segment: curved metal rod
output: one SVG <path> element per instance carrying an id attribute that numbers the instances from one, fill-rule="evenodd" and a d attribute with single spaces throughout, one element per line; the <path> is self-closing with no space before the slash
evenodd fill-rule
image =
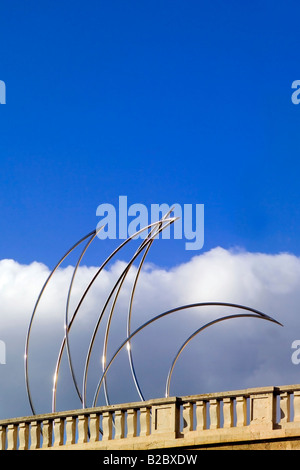
<path id="1" fill-rule="evenodd" d="M 110 327 L 113 314 L 116 303 L 122 287 L 128 273 L 130 269 L 123 271 L 122 275 L 112 290 L 111 294 L 115 289 L 119 282 L 120 282 L 119 286 L 112 305 L 108 319 L 105 333 L 103 351 L 102 359 L 102 363 L 103 371 L 105 370 L 105 366 L 107 350 L 107 345 Z M 134 260 L 143 250 L 146 246 L 146 250 L 143 256 L 143 260 L 145 259 L 145 255 L 149 250 L 153 242 L 155 237 L 159 232 L 155 224 L 151 230 L 144 241 L 141 244 L 138 250 L 136 251 L 134 256 L 128 265 L 129 269 Z M 106 377 L 105 377 L 103 382 L 104 388 L 104 393 L 107 406 L 110 404 L 108 395 Z M 172 210 L 170 210 L 162 219 L 166 219 Z M 101 427 L 99 430 L 102 435 L 103 433 Z M 169 222 L 163 229 L 172 223 Z M 163 226 L 160 222 L 159 227 Z M 137 276 L 134 281 L 137 282 Z M 114 426 L 114 419 L 113 424 Z M 141 262 L 140 265 L 141 268 Z"/>
<path id="2" fill-rule="evenodd" d="M 110 312 L 105 333 L 104 345 L 103 349 L 102 362 L 103 372 L 105 369 L 106 358 L 107 352 L 107 344 L 110 326 L 113 313 L 120 291 L 127 275 L 129 271 L 129 269 L 125 272 L 124 270 L 122 277 L 116 284 L 117 285 L 119 281 L 121 281 L 112 306 Z M 139 265 L 138 274 L 140 270 L 147 254 L 157 234 L 171 224 L 172 221 L 162 228 L 162 223 L 158 223 L 160 230 L 158 230 L 156 224 L 151 230 L 144 241 L 141 244 L 139 248 L 135 253 L 136 256 L 141 253 L 146 246 L 146 248 L 142 260 Z M 108 395 L 106 377 L 105 377 L 103 382 L 105 399 L 108 406 L 110 404 Z M 139 392 L 139 385 L 137 381 L 135 373 L 133 368 L 132 368 L 134 375 L 133 379 L 135 384 L 138 388 Z M 171 209 L 161 220 L 166 220 L 169 215 L 173 209 Z M 138 273 L 135 278 L 135 285 L 136 285 Z M 134 289 L 131 298 L 131 305 L 132 303 L 133 297 Z M 103 433 L 101 427 L 99 430 L 102 435 Z M 130 346 L 130 341 L 127 345 Z M 135 255 L 132 261 L 135 259 Z M 130 318 L 129 320 L 129 326 L 130 324 Z M 116 286 L 112 289 L 114 290 Z M 114 419 L 113 424 L 114 426 Z"/>
<path id="3" fill-rule="evenodd" d="M 28 355 L 30 338 L 33 322 L 39 303 L 44 292 L 51 278 L 56 271 L 64 260 L 68 257 L 71 252 L 85 240 L 90 237 L 94 235 L 95 231 L 94 230 L 82 238 L 69 249 L 60 260 L 51 272 L 45 282 L 40 292 L 38 297 L 32 314 L 30 320 L 29 325 L 26 336 L 25 345 L 24 361 L 25 377 L 25 381 L 27 393 L 31 409 L 33 414 L 36 414 L 35 411 L 30 390 L 29 378 L 28 369 Z"/>
<path id="4" fill-rule="evenodd" d="M 95 408 L 98 397 L 99 392 L 104 379 L 107 373 L 113 362 L 119 353 L 123 348 L 134 336 L 152 323 L 170 314 L 183 310 L 190 308 L 200 307 L 207 306 L 220 306 L 233 308 L 237 308 L 249 311 L 261 316 L 262 317 L 281 326 L 283 326 L 281 323 L 269 316 L 255 309 L 241 305 L 237 304 L 222 302 L 203 302 L 180 306 L 164 312 L 149 320 L 135 330 L 119 347 L 113 355 L 111 359 L 105 369 L 98 383 L 93 404 Z"/>
<path id="5" fill-rule="evenodd" d="M 80 300 L 78 304 L 70 322 L 66 330 L 68 334 L 78 312 L 81 306 L 84 299 L 98 276 L 104 268 L 116 253 L 130 241 L 136 236 L 142 232 L 150 227 L 157 225 L 160 222 L 155 222 L 141 229 L 128 238 L 117 247 L 102 264 L 90 282 Z M 62 342 L 58 356 L 55 370 L 54 379 L 54 385 L 52 399 L 52 412 L 55 412 L 56 404 L 57 382 L 62 356 L 66 342 L 66 335 Z M 78 386 L 77 390 L 80 401 L 82 402 L 82 398 Z"/>
<path id="6" fill-rule="evenodd" d="M 114 292 L 118 285 L 121 281 L 124 275 L 125 278 L 134 261 L 138 256 L 145 248 L 145 247 L 149 242 L 149 240 L 145 240 L 127 265 L 118 279 L 110 293 L 98 318 L 90 343 L 86 358 L 86 362 L 84 370 L 83 379 L 82 397 L 83 399 L 83 408 L 87 407 L 86 406 L 86 393 L 87 377 L 90 360 L 92 351 L 97 333 L 99 327 L 105 311 L 110 300 Z M 170 224 L 174 222 L 178 218 L 173 218 L 163 221 Z M 165 228 L 164 227 L 157 231 L 156 235 Z M 107 360 L 103 357 L 102 357 L 102 363 Z M 160 221 L 155 223 L 156 226 Z"/>
<path id="7" fill-rule="evenodd" d="M 66 347 L 68 359 L 69 366 L 74 385 L 78 394 L 80 394 L 80 392 L 76 379 L 73 366 L 70 350 L 69 341 L 68 327 L 69 307 L 71 295 L 72 290 L 75 277 L 80 264 L 83 257 L 91 243 L 92 243 L 98 234 L 104 227 L 104 225 L 96 230 L 93 236 L 89 239 L 82 252 L 78 260 L 74 269 L 68 292 L 66 305 L 65 322 L 64 327 L 66 342 Z M 59 378 L 55 372 L 54 378 L 54 382 L 53 387 L 56 387 L 56 383 Z"/>
<path id="8" fill-rule="evenodd" d="M 149 244 L 144 253 L 138 268 L 134 283 L 132 289 L 129 306 L 128 312 L 127 323 L 127 337 L 130 337 L 131 328 L 132 306 L 138 279 L 143 265 L 150 248 L 152 244 Z M 138 381 L 133 362 L 133 360 L 130 340 L 127 344 L 127 349 L 130 368 L 132 377 L 138 394 L 141 400 L 145 401 L 141 388 Z M 161 219 L 167 218 L 173 210 L 173 207 L 167 214 L 166 212 L 165 216 Z"/>
<path id="9" fill-rule="evenodd" d="M 128 243 L 135 237 L 137 236 L 144 231 L 158 224 L 159 224 L 160 220 L 156 222 L 152 223 L 144 227 L 129 237 L 116 248 L 106 259 L 99 268 L 90 282 L 83 294 L 79 302 L 73 315 L 73 319 L 75 317 L 79 309 L 82 304 L 84 299 L 88 293 L 88 292 L 99 275 L 104 268 L 115 255 Z M 174 220 L 178 220 L 176 219 L 174 218 Z M 168 219 L 171 220 L 173 219 Z"/>
<path id="10" fill-rule="evenodd" d="M 201 332 L 210 326 L 219 322 L 229 319 L 244 317 L 250 317 L 268 321 L 274 321 L 267 318 L 266 318 L 256 314 L 234 314 L 236 315 L 231 315 L 219 318 L 206 324 L 198 329 L 191 335 L 189 337 L 182 345 L 178 351 L 172 363 L 172 364 L 168 373 L 166 384 L 165 395 L 166 398 L 169 397 L 170 383 L 173 371 L 176 363 L 180 355 L 184 349 L 193 338 Z"/>
<path id="11" fill-rule="evenodd" d="M 67 328 L 67 332 L 68 334 L 75 319 L 82 304 L 84 299 L 88 293 L 93 284 L 104 268 L 115 255 L 128 243 L 135 237 L 144 231 L 158 224 L 159 221 L 150 224 L 144 227 L 129 237 L 116 248 L 106 259 L 95 274 L 87 287 L 84 292 L 75 310 Z M 55 385 L 53 389 L 52 398 L 52 412 L 55 412 L 56 403 L 57 385 L 57 379 L 59 372 L 62 356 L 66 342 L 66 335 L 63 340 L 59 351 L 55 369 Z M 88 237 L 85 237 L 73 247 L 73 249 L 82 241 Z M 79 398 L 82 403 L 82 398 L 79 392 Z M 95 231 L 94 231 L 89 235 L 93 235 Z"/>
<path id="12" fill-rule="evenodd" d="M 107 325 L 104 338 L 103 350 L 102 359 L 102 364 L 103 372 L 105 369 L 107 352 L 107 348 L 109 332 L 112 318 L 115 306 L 122 287 L 131 266 L 136 257 L 140 254 L 146 246 L 146 249 L 141 262 L 140 263 L 135 279 L 134 284 L 136 287 L 137 280 L 142 266 L 152 244 L 155 238 L 159 233 L 170 225 L 172 221 L 167 223 L 162 227 L 163 222 L 165 221 L 173 209 L 171 209 L 168 213 L 167 212 L 158 224 L 159 228 L 155 225 L 149 233 L 136 252 L 132 259 L 128 264 L 128 270 L 122 274 L 124 274 L 121 280 L 112 306 L 110 312 L 107 322 Z M 127 321 L 127 334 L 130 335 L 130 324 L 131 316 L 132 304 L 135 288 L 135 286 L 131 295 L 130 307 L 129 312 L 130 312 L 129 317 Z M 134 382 L 137 388 L 138 392 L 141 392 L 137 381 L 132 362 L 132 357 L 130 362 L 131 368 L 133 375 Z M 106 378 L 104 380 L 104 391 L 106 403 L 108 405 L 110 404 L 108 396 Z M 130 343 L 128 343 L 128 347 L 130 348 Z M 128 353 L 130 350 L 128 348 Z"/>
<path id="13" fill-rule="evenodd" d="M 138 278 L 143 264 L 151 246 L 151 244 L 149 244 L 144 253 L 138 268 L 134 283 L 130 300 L 128 315 L 127 324 L 127 337 L 130 338 L 131 325 L 132 305 Z M 131 343 L 129 340 L 127 344 L 127 349 L 129 362 L 131 373 L 136 389 L 141 400 L 146 401 L 141 390 L 136 374 L 134 366 L 132 356 Z"/>
<path id="14" fill-rule="evenodd" d="M 113 288 L 111 292 L 105 305 L 105 309 L 112 295 L 118 284 L 120 284 L 114 298 L 107 321 L 106 329 L 105 331 L 103 345 L 102 362 L 102 366 L 103 370 L 105 369 L 108 340 L 109 332 L 112 318 L 117 301 L 122 287 L 131 266 L 132 266 L 133 262 L 136 258 L 142 251 L 145 247 L 145 242 L 143 241 L 139 248 L 135 253 L 133 257 L 127 265 L 128 269 L 124 270 L 122 274 Z M 107 389 L 106 378 L 104 381 L 104 392 L 105 396 L 106 404 L 109 405 L 109 401 Z M 149 242 L 148 247 L 149 247 L 151 242 Z"/>

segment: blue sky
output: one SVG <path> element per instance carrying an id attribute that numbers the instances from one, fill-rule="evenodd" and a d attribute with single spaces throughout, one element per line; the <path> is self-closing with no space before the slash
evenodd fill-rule
<path id="1" fill-rule="evenodd" d="M 299 39 L 298 2 L 255 1 L 248 4 L 238 1 L 127 1 L 101 1 L 25 2 L 12 0 L 1 2 L 0 33 L 1 54 L 0 77 L 7 86 L 6 105 L 0 107 L 0 153 L 1 157 L 0 192 L 1 227 L 0 258 L 12 258 L 22 263 L 38 260 L 52 267 L 62 253 L 97 224 L 96 209 L 102 203 L 117 204 L 119 195 L 127 195 L 129 203 L 205 204 L 205 251 L 217 246 L 227 248 L 238 246 L 246 250 L 273 253 L 284 251 L 299 254 L 299 149 L 300 109 L 291 102 L 291 83 L 299 77 L 298 43 Z M 196 253 L 184 250 L 183 242 L 162 242 L 153 254 L 153 261 L 167 266 L 185 261 Z M 108 241 L 103 250 L 112 248 Z"/>

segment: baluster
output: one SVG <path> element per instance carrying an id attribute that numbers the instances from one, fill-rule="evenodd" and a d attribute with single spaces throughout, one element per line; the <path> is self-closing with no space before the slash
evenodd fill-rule
<path id="1" fill-rule="evenodd" d="M 78 418 L 78 443 L 86 443 L 88 439 L 88 420 L 87 416 L 83 415 L 79 415 Z"/>
<path id="2" fill-rule="evenodd" d="M 32 421 L 34 422 L 31 422 L 30 431 L 30 438 L 31 442 L 30 445 L 30 449 L 34 450 L 35 449 L 39 449 L 40 447 L 41 426 L 40 422 L 36 421 Z"/>
<path id="3" fill-rule="evenodd" d="M 0 429 L 0 450 L 5 450 L 6 442 L 6 426 L 2 426 L 1 424 Z"/>
<path id="4" fill-rule="evenodd" d="M 206 401 L 202 400 L 200 400 L 196 402 L 196 416 L 197 424 L 196 429 L 197 431 L 201 431 L 207 429 L 207 405 Z"/>
<path id="5" fill-rule="evenodd" d="M 298 391 L 294 391 L 294 420 L 295 422 L 299 422 L 300 420 L 300 390 L 296 390 Z"/>
<path id="6" fill-rule="evenodd" d="M 66 418 L 66 445 L 71 445 L 75 443 L 76 429 L 76 419 L 74 416 L 70 416 Z"/>
<path id="7" fill-rule="evenodd" d="M 127 437 L 129 438 L 136 437 L 137 435 L 137 411 L 134 409 L 128 409 L 127 412 Z"/>
<path id="8" fill-rule="evenodd" d="M 284 392 L 280 394 L 280 422 L 281 424 L 286 423 L 290 421 L 290 393 L 286 392 Z"/>
<path id="9" fill-rule="evenodd" d="M 95 442 L 99 441 L 99 415 L 95 413 L 94 413 L 90 415 L 90 442 Z"/>
<path id="10" fill-rule="evenodd" d="M 233 402 L 232 398 L 228 397 L 224 397 L 226 398 L 223 398 L 223 406 L 224 428 L 229 428 L 233 426 Z"/>
<path id="11" fill-rule="evenodd" d="M 116 410 L 115 415 L 115 439 L 120 439 L 124 438 L 124 412 L 121 410 Z"/>
<path id="12" fill-rule="evenodd" d="M 193 431 L 193 403 L 189 402 L 183 404 L 183 433 L 186 433 L 190 431 Z"/>
<path id="13" fill-rule="evenodd" d="M 150 409 L 146 407 L 142 407 L 141 409 L 140 407 L 140 436 L 146 436 L 150 435 Z"/>
<path id="14" fill-rule="evenodd" d="M 212 399 L 209 401 L 210 405 L 210 411 L 209 409 L 210 415 L 210 429 L 218 429 L 220 426 L 220 403 L 218 399 Z"/>
<path id="15" fill-rule="evenodd" d="M 26 450 L 28 449 L 29 437 L 29 423 L 20 423 L 19 426 L 19 450 Z"/>
<path id="16" fill-rule="evenodd" d="M 112 416 L 110 412 L 105 412 L 103 413 L 102 422 L 103 434 L 102 439 L 103 441 L 112 439 Z"/>
<path id="17" fill-rule="evenodd" d="M 16 450 L 17 448 L 17 436 L 18 430 L 17 425 L 12 424 L 7 426 L 7 450 Z"/>
<path id="18" fill-rule="evenodd" d="M 64 441 L 64 419 L 62 418 L 56 418 L 54 421 L 54 446 L 59 446 L 63 445 Z"/>
<path id="19" fill-rule="evenodd" d="M 52 443 L 53 425 L 52 420 L 45 420 L 41 423 L 43 424 L 42 433 L 43 439 L 43 443 L 42 447 L 45 448 L 52 447 Z"/>
<path id="20" fill-rule="evenodd" d="M 236 425 L 237 427 L 241 427 L 246 426 L 247 422 L 247 403 L 246 398 L 242 396 L 238 396 L 237 398 L 236 396 Z"/>

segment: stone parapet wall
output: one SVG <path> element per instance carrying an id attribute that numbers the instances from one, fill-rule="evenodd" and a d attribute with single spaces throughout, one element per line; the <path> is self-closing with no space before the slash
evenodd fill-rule
<path id="1" fill-rule="evenodd" d="M 179 448 L 185 449 L 232 448 L 242 449 L 257 448 L 300 448 L 300 385 L 256 388 L 236 391 L 181 397 L 175 397 L 71 411 L 46 414 L 0 421 L 0 450 L 38 450 L 102 449 L 108 450 L 126 449 L 133 450 Z"/>

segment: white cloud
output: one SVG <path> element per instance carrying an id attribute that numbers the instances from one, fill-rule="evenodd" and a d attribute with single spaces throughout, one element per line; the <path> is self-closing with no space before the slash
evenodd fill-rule
<path id="1" fill-rule="evenodd" d="M 271 255 L 215 248 L 169 270 L 147 264 L 140 277 L 133 306 L 132 331 L 147 320 L 164 311 L 182 305 L 197 302 L 228 302 L 245 305 L 260 310 L 284 324 L 283 328 L 275 324 L 251 318 L 230 320 L 215 325 L 195 337 L 184 350 L 175 367 L 171 385 L 171 395 L 183 395 L 268 385 L 299 383 L 300 366 L 291 363 L 291 343 L 300 337 L 300 259 L 291 254 Z M 6 343 L 6 364 L 0 364 L 0 418 L 31 414 L 26 393 L 23 367 L 23 358 L 26 333 L 33 308 L 39 292 L 49 274 L 49 268 L 37 262 L 24 266 L 13 260 L 1 260 L 0 265 L 0 339 Z M 136 336 L 132 342 L 132 348 L 135 366 L 145 398 L 164 396 L 166 376 L 177 350 L 190 334 L 206 322 L 221 316 L 245 312 L 219 307 L 206 307 L 178 312 L 158 321 Z M 66 297 L 73 267 L 60 268 L 54 275 L 38 310 L 33 324 L 30 348 L 30 369 L 31 391 L 39 412 L 50 411 L 52 380 L 57 356 L 63 335 Z M 126 264 L 122 261 L 117 261 L 97 279 L 78 314 L 70 335 L 70 344 L 76 375 L 81 386 L 83 367 L 91 335 L 107 295 Z M 111 402 L 137 401 L 138 397 L 132 384 L 125 349 L 112 366 L 107 377 Z M 136 267 L 130 273 L 124 285 L 112 320 L 108 348 L 108 359 L 126 336 L 126 322 L 129 298 Z M 95 343 L 88 378 L 88 399 L 92 400 L 95 388 L 101 373 L 102 340 L 109 308 Z M 58 386 L 58 409 L 81 407 L 65 366 L 65 356 Z M 74 285 L 70 316 L 80 297 L 96 272 L 97 267 L 79 267 Z M 102 391 L 98 399 L 104 404 Z"/>

